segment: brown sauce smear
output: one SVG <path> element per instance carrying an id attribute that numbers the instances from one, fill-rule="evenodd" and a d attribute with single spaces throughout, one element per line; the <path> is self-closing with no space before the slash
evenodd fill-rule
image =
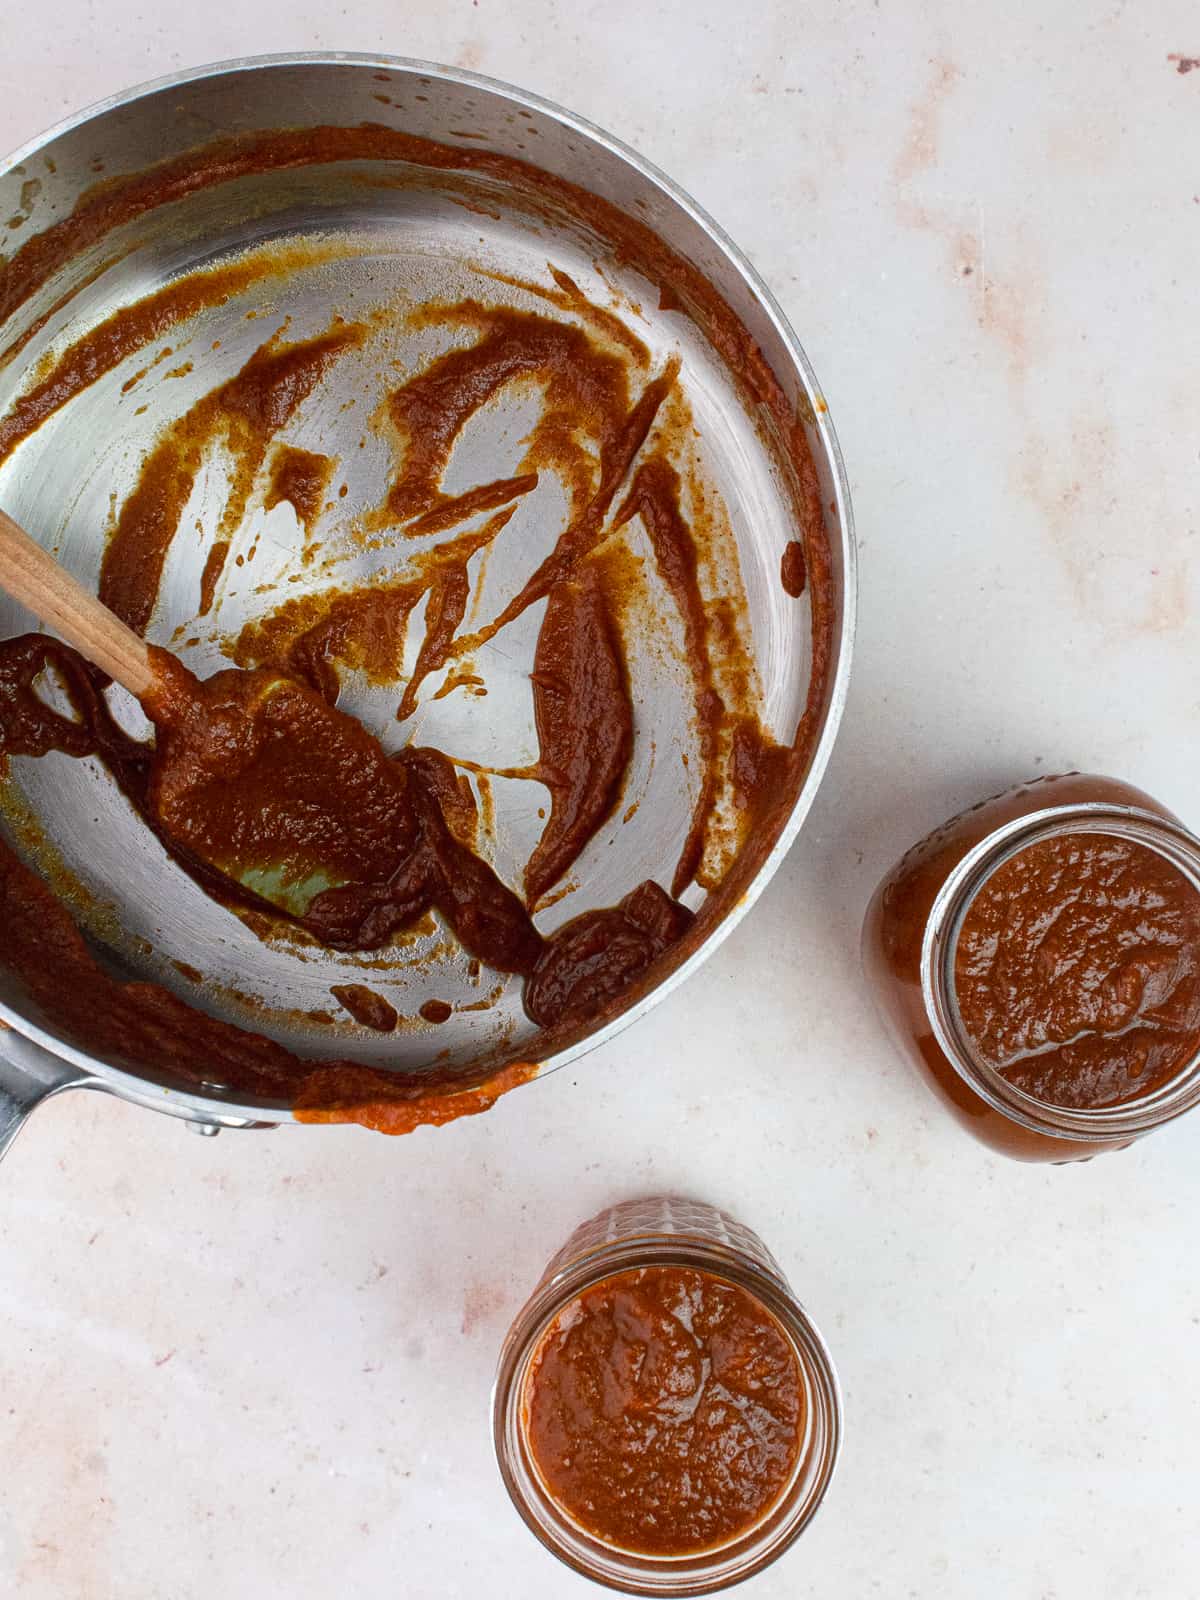
<path id="1" fill-rule="evenodd" d="M 410 772 L 415 772 L 424 789 L 434 797 L 451 832 L 459 842 L 469 849 L 477 848 L 479 829 L 479 812 L 470 781 L 442 751 L 429 747 L 407 746 L 392 758 L 402 763 Z"/>
<path id="2" fill-rule="evenodd" d="M 799 598 L 804 592 L 807 580 L 807 566 L 803 542 L 791 539 L 785 547 L 781 560 L 781 583 L 785 592 L 792 598 Z"/>
<path id="3" fill-rule="evenodd" d="M 570 521 L 553 548 L 518 593 L 489 625 L 459 642 L 459 651 L 471 649 L 489 640 L 562 581 L 570 577 L 580 562 L 593 552 L 605 532 L 605 521 L 615 496 L 646 439 L 660 407 L 672 389 L 678 373 L 678 362 L 670 361 L 661 375 L 649 382 L 606 446 L 601 447 L 598 487 L 581 512 Z"/>
<path id="4" fill-rule="evenodd" d="M 291 505 L 306 536 L 310 535 L 322 510 L 335 462 L 329 456 L 281 444 L 276 449 L 271 463 L 269 484 L 263 503 L 267 512 L 284 503 Z"/>
<path id="5" fill-rule="evenodd" d="M 530 1453 L 549 1496 L 578 1524 L 609 1547 L 656 1557 L 687 1556 L 724 1546 L 754 1526 L 777 1504 L 791 1480 L 802 1443 L 806 1414 L 803 1381 L 795 1352 L 779 1324 L 759 1300 L 741 1287 L 694 1269 L 661 1266 L 625 1271 L 586 1290 L 556 1317 L 536 1348 L 522 1394 L 522 1419 Z"/>
<path id="6" fill-rule="evenodd" d="M 514 1062 L 494 1072 L 478 1084 L 463 1088 L 438 1086 L 438 1080 L 426 1078 L 405 1093 L 403 1084 L 397 1088 L 390 1075 L 351 1064 L 321 1067 L 301 1082 L 294 1104 L 296 1120 L 303 1123 L 329 1123 L 350 1122 L 392 1136 L 407 1134 L 422 1126 L 442 1126 L 465 1116 L 487 1112 L 502 1095 L 538 1076 L 537 1063 Z"/>
<path id="7" fill-rule="evenodd" d="M 281 277 L 332 252 L 325 246 L 288 245 L 219 267 L 197 271 L 116 312 L 81 337 L 56 359 L 47 374 L 16 399 L 0 421 L 0 462 L 59 409 L 131 355 L 207 309 L 220 305 L 264 279 Z M 0 267 L 0 287 L 5 283 L 11 263 Z"/>
<path id="8" fill-rule="evenodd" d="M 618 513 L 618 526 L 638 516 L 649 534 L 658 568 L 679 612 L 684 627 L 684 647 L 694 686 L 695 719 L 700 761 L 700 784 L 689 827 L 672 880 L 672 894 L 678 896 L 697 875 L 703 854 L 706 833 L 718 790 L 717 760 L 725 707 L 715 685 L 709 638 L 708 612 L 699 581 L 698 555 L 692 533 L 679 510 L 679 475 L 667 458 L 656 454 L 639 466 L 627 496 Z"/>
<path id="9" fill-rule="evenodd" d="M 409 616 L 424 592 L 416 583 L 385 581 L 350 590 L 288 600 L 265 619 L 246 624 L 229 653 L 242 668 L 272 667 L 312 686 L 331 704 L 336 703 L 341 687 L 336 665 L 359 670 L 373 683 L 392 682 L 400 668 Z"/>
<path id="10" fill-rule="evenodd" d="M 515 492 L 527 492 L 539 466 L 564 467 L 568 483 L 578 470 L 580 451 L 576 435 L 583 428 L 594 436 L 602 450 L 613 443 L 627 408 L 628 385 L 624 360 L 598 347 L 581 328 L 532 313 L 504 307 L 488 307 L 469 299 L 461 302 L 428 304 L 408 319 L 411 326 L 474 327 L 481 335 L 474 344 L 442 354 L 392 394 L 387 410 L 403 452 L 403 471 L 388 495 L 387 515 L 398 523 L 445 510 L 453 502 L 440 491 L 441 478 L 455 443 L 468 420 L 504 387 L 523 380 L 537 383 L 544 391 L 542 412 L 518 468 L 522 476 L 512 481 Z M 416 523 L 419 532 L 431 525 Z"/>
<path id="11" fill-rule="evenodd" d="M 330 992 L 358 1023 L 375 1031 L 382 1032 L 395 1031 L 399 1018 L 396 1009 L 383 997 L 366 985 L 358 984 L 332 985 Z"/>
<path id="12" fill-rule="evenodd" d="M 1024 1092 L 1051 1104 L 1082 1109 L 1118 1105 L 1153 1092 L 1183 1067 L 1200 1046 L 1200 894 L 1175 866 L 1146 846 L 1109 835 L 1079 833 L 1038 841 L 1000 867 L 981 888 L 964 919 L 956 954 L 955 983 L 962 1022 L 982 1057 Z"/>
<path id="13" fill-rule="evenodd" d="M 629 988 L 663 954 L 685 934 L 693 919 L 691 911 L 669 898 L 655 881 L 647 880 L 614 907 L 586 912 L 559 928 L 548 942 L 525 985 L 524 1006 L 531 1019 L 543 1026 L 591 1020 Z"/>
<path id="14" fill-rule="evenodd" d="M 289 344 L 273 338 L 256 351 L 240 372 L 167 427 L 142 467 L 137 485 L 122 506 L 101 563 L 99 594 L 102 601 L 135 631 L 144 634 L 155 606 L 166 556 L 199 471 L 211 447 L 222 441 L 234 462 L 230 491 L 203 573 L 199 610 L 202 615 L 210 609 L 232 536 L 242 520 L 254 482 L 273 437 L 315 387 L 332 360 L 362 340 L 362 328 L 344 324 L 315 339 Z"/>
<path id="15" fill-rule="evenodd" d="M 503 272 L 483 270 L 495 281 L 510 285 L 553 305 L 558 309 L 578 317 L 609 344 L 621 348 L 641 366 L 649 367 L 650 355 L 644 342 L 619 315 L 591 301 L 571 277 L 549 261 L 547 267 L 554 284 L 553 288 L 543 283 Z"/>
<path id="16" fill-rule="evenodd" d="M 754 718 L 740 716 L 733 727 L 730 758 L 730 775 L 735 795 L 747 818 L 761 818 L 786 799 L 794 787 L 800 754 L 794 746 L 781 745 L 772 739 Z"/>
<path id="17" fill-rule="evenodd" d="M 416 709 L 418 692 L 426 677 L 445 663 L 458 628 L 464 618 L 470 590 L 467 562 L 465 557 L 462 561 L 439 564 L 430 588 L 425 620 L 425 633 L 413 672 L 404 690 L 396 715 L 398 721 L 405 721 Z"/>
<path id="18" fill-rule="evenodd" d="M 46 635 L 32 633 L 0 642 L 0 761 L 14 755 L 40 757 L 54 750 L 78 758 L 96 755 L 111 773 L 124 795 L 146 817 L 146 799 L 153 749 L 132 739 L 113 719 L 104 694 L 108 679 L 73 649 Z M 54 680 L 65 694 L 71 713 L 64 714 L 54 710 L 37 690 L 43 673 Z M 0 951 L 4 950 L 4 928 L 0 921 Z"/>
<path id="19" fill-rule="evenodd" d="M 618 641 L 602 587 L 595 572 L 584 567 L 576 578 L 559 584 L 551 591 L 536 646 L 532 676 L 535 717 L 540 753 L 536 771 L 551 793 L 551 812 L 543 833 L 527 864 L 524 877 L 526 902 L 532 906 L 561 878 L 617 804 L 633 744 L 633 711 Z"/>
<path id="20" fill-rule="evenodd" d="M 539 475 L 531 472 L 485 484 L 455 496 L 439 496 L 434 507 L 408 523 L 403 531 L 410 537 L 427 536 L 441 532 L 465 520 L 476 513 L 507 505 L 536 488 Z"/>
<path id="21" fill-rule="evenodd" d="M 412 677 L 401 698 L 397 716 L 402 721 L 415 709 L 417 690 L 426 676 L 444 663 L 450 652 L 453 633 L 461 618 L 457 605 L 466 603 L 467 564 L 473 555 L 491 543 L 511 519 L 514 508 L 509 505 L 489 519 L 479 530 L 437 547 L 413 562 L 413 575 L 399 580 L 377 579 L 353 589 L 327 591 L 286 601 L 266 618 L 246 624 L 228 652 L 241 667 L 272 666 L 309 684 L 334 704 L 340 691 L 337 665 L 359 670 L 373 683 L 390 684 L 400 672 L 409 617 L 425 594 L 442 592 L 426 622 L 426 636 Z"/>

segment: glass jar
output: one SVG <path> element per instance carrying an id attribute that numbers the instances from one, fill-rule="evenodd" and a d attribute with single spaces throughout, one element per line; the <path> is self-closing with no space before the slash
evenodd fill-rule
<path id="1" fill-rule="evenodd" d="M 811 1520 L 830 1483 L 841 1444 L 841 1403 L 836 1375 L 824 1343 L 792 1293 L 777 1264 L 755 1233 L 708 1204 L 674 1198 L 654 1198 L 617 1204 L 577 1229 L 548 1265 L 534 1293 L 516 1319 L 502 1349 L 493 1396 L 494 1443 L 503 1480 L 521 1516 L 543 1544 L 570 1567 L 596 1581 L 638 1596 L 687 1596 L 711 1593 L 747 1578 L 775 1560 Z M 692 1269 L 742 1288 L 760 1302 L 785 1337 L 795 1357 L 805 1403 L 805 1421 L 794 1468 L 784 1490 L 758 1522 L 718 1548 L 684 1556 L 654 1556 L 614 1548 L 585 1531 L 552 1499 L 543 1485 L 528 1442 L 527 1382 L 542 1339 L 557 1317 L 581 1294 L 617 1275 L 652 1266 Z"/>
<path id="2" fill-rule="evenodd" d="M 880 885 L 868 909 L 863 934 L 863 961 L 882 1015 L 900 1049 L 920 1067 L 935 1091 L 965 1127 L 996 1150 L 1028 1161 L 1069 1162 L 1121 1147 L 1200 1103 L 1200 1050 L 1154 1092 L 1114 1105 L 1085 1109 L 1049 1104 L 1018 1089 L 980 1055 L 959 1014 L 955 977 L 959 933 L 978 893 L 999 868 L 1038 842 L 1066 834 L 1107 834 L 1150 848 L 1169 861 L 1200 893 L 1200 842 L 1166 809 L 1142 791 L 1119 780 L 1074 772 L 1017 786 L 953 818 L 909 851 Z"/>

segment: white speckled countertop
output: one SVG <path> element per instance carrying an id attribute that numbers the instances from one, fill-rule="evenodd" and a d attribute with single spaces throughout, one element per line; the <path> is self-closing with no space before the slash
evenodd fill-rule
<path id="1" fill-rule="evenodd" d="M 511 1316 L 573 1224 L 613 1199 L 665 1189 L 717 1201 L 759 1230 L 830 1341 L 845 1384 L 848 1441 L 835 1489 L 810 1532 L 746 1595 L 851 1600 L 1190 1600 L 1198 1593 L 1200 1434 L 1200 1118 L 1088 1166 L 1033 1170 L 989 1156 L 954 1125 L 883 1039 L 858 969 L 857 930 L 868 893 L 893 857 L 936 821 L 1009 781 L 1077 763 L 1134 779 L 1199 826 L 1200 423 L 1200 77 L 1169 58 L 1200 55 L 1200 12 L 1179 0 L 1091 5 L 822 0 L 757 4 L 420 0 L 399 8 L 307 0 L 234 7 L 63 0 L 4 30 L 0 146 L 10 148 L 71 109 L 141 79 L 238 53 L 295 48 L 387 50 L 475 67 L 565 102 L 633 143 L 692 191 L 746 248 L 785 305 L 819 373 L 847 454 L 861 541 L 862 595 L 854 682 L 842 736 L 809 825 L 760 905 L 697 979 L 613 1045 L 472 1120 L 395 1142 L 353 1130 L 293 1129 L 192 1139 L 179 1124 L 94 1095 L 66 1096 L 38 1112 L 0 1169 L 0 1591 L 29 1600 L 244 1600 L 477 1596 L 537 1600 L 597 1593 L 542 1552 L 509 1507 L 492 1462 L 486 1406 L 496 1351 Z"/>

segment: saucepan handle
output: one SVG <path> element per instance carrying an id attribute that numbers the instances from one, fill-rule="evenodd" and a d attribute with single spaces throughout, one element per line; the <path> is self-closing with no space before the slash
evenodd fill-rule
<path id="1" fill-rule="evenodd" d="M 82 1069 L 60 1058 L 12 1030 L 0 1034 L 0 1159 L 4 1155 L 30 1113 L 43 1101 L 66 1089 L 91 1086 L 94 1080 Z"/>

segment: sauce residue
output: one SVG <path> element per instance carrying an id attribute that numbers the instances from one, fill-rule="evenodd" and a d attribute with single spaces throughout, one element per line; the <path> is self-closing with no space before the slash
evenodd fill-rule
<path id="1" fill-rule="evenodd" d="M 240 525 L 255 481 L 272 439 L 313 389 L 332 360 L 362 339 L 363 328 L 342 323 L 316 339 L 288 344 L 273 337 L 257 350 L 238 373 L 168 426 L 144 463 L 136 486 L 121 508 L 101 562 L 99 598 L 136 632 L 144 634 L 156 602 L 167 553 L 209 448 L 222 442 L 232 462 L 229 495 L 204 567 L 198 610 L 204 616 L 211 608 L 233 534 Z"/>
<path id="2" fill-rule="evenodd" d="M 529 1454 L 548 1494 L 571 1519 L 598 1540 L 623 1551 L 659 1557 L 681 1557 L 725 1546 L 766 1517 L 785 1492 L 796 1468 L 806 1417 L 803 1381 L 796 1353 L 777 1320 L 755 1296 L 736 1285 L 699 1270 L 662 1266 L 621 1272 L 586 1290 L 555 1318 L 535 1350 L 522 1394 L 522 1418 Z"/>
<path id="3" fill-rule="evenodd" d="M 412 675 L 403 692 L 397 711 L 398 720 L 406 720 L 415 707 L 418 687 L 448 656 L 467 593 L 467 563 L 474 554 L 490 545 L 512 517 L 513 508 L 507 505 L 476 530 L 446 542 L 412 559 L 410 576 L 397 580 L 378 579 L 354 588 L 328 590 L 285 601 L 265 617 L 246 623 L 227 652 L 241 667 L 270 666 L 310 684 L 332 703 L 341 689 L 338 665 L 360 671 L 373 683 L 390 684 L 400 672 L 409 618 L 424 596 L 430 595 L 425 638 Z"/>
<path id="4" fill-rule="evenodd" d="M 804 545 L 799 540 L 790 540 L 785 548 L 781 560 L 781 583 L 785 592 L 792 598 L 798 598 L 803 594 L 807 579 L 807 568 Z"/>
<path id="5" fill-rule="evenodd" d="M 264 509 L 268 511 L 283 503 L 291 505 L 306 536 L 310 534 L 322 510 L 335 460 L 325 455 L 287 445 L 281 445 L 276 448 L 271 464 L 269 485 L 263 501 Z"/>
<path id="6" fill-rule="evenodd" d="M 435 1074 L 381 1071 L 338 1059 L 315 1061 L 295 1055 L 271 1038 L 211 1017 L 156 983 L 120 981 L 100 966 L 67 911 L 47 886 L 0 840 L 0 917 L 5 965 L 21 980 L 34 1005 L 76 1045 L 154 1074 L 174 1073 L 192 1086 L 216 1082 L 228 1090 L 289 1102 L 300 1122 L 354 1122 L 385 1133 L 403 1134 L 423 1125 L 437 1126 L 489 1109 L 501 1095 L 536 1076 L 537 1064 L 513 1063 L 477 1082 L 478 1066 Z"/>
<path id="7" fill-rule="evenodd" d="M 594 570 L 584 569 L 578 578 L 558 584 L 551 592 L 539 633 L 532 671 L 534 708 L 540 751 L 538 773 L 551 793 L 551 814 L 524 871 L 526 901 L 533 906 L 563 875 L 616 806 L 633 742 L 633 712 L 618 640 L 600 582 Z"/>
<path id="8" fill-rule="evenodd" d="M 406 1094 L 394 1088 L 385 1073 L 356 1066 L 326 1067 L 302 1082 L 294 1103 L 296 1120 L 305 1123 L 351 1122 L 392 1136 L 408 1133 L 421 1126 L 441 1126 L 465 1116 L 480 1114 L 490 1109 L 502 1095 L 536 1077 L 539 1069 L 536 1063 L 514 1062 L 494 1072 L 477 1085 L 450 1090 L 426 1079 L 419 1091 Z"/>
<path id="9" fill-rule="evenodd" d="M 649 382 L 608 440 L 601 443 L 597 487 L 577 514 L 573 516 L 551 550 L 518 592 L 489 624 L 459 641 L 458 652 L 473 649 L 495 636 L 532 605 L 547 596 L 556 584 L 571 577 L 579 564 L 595 550 L 606 532 L 605 520 L 617 492 L 648 435 L 658 411 L 672 388 L 678 374 L 678 363 L 673 359 L 659 376 Z"/>
<path id="10" fill-rule="evenodd" d="M 265 669 L 224 671 L 202 682 L 165 651 L 149 647 L 159 682 L 145 704 L 158 730 L 155 746 L 135 742 L 113 720 L 101 692 L 101 676 L 69 647 L 37 634 L 0 643 L 0 750 L 15 754 L 98 755 L 180 864 L 217 897 L 282 900 L 300 925 L 332 949 L 375 949 L 434 907 L 468 952 L 496 970 L 527 975 L 526 1006 L 540 1025 L 579 1022 L 625 989 L 688 926 L 692 915 L 648 881 L 613 909 L 589 913 L 543 940 L 521 901 L 464 840 L 474 825 L 455 775 L 439 752 L 417 748 L 389 758 L 361 724 L 330 706 L 309 688 Z M 48 664 L 58 672 L 75 716 L 55 712 L 37 693 L 36 682 Z"/>
<path id="11" fill-rule="evenodd" d="M 197 270 L 134 303 L 115 312 L 72 343 L 53 361 L 48 372 L 17 397 L 0 421 L 0 462 L 6 459 L 19 444 L 72 399 L 113 370 L 129 356 L 207 309 L 219 306 L 262 281 L 283 276 L 340 252 L 330 244 L 293 243 L 253 252 L 236 261 L 213 268 Z M 0 299 L 3 293 L 11 262 L 0 266 Z M 148 367 L 135 374 L 126 387 L 145 377 Z"/>
<path id="12" fill-rule="evenodd" d="M 701 777 L 690 824 L 672 879 L 672 894 L 678 896 L 695 877 L 702 860 L 705 837 L 718 789 L 717 763 L 726 708 L 715 684 L 708 611 L 700 584 L 696 543 L 679 507 L 679 473 L 665 457 L 656 454 L 638 468 L 627 496 L 618 513 L 618 526 L 638 516 L 648 533 L 660 573 L 677 606 L 684 628 L 685 651 L 692 679 Z"/>
<path id="13" fill-rule="evenodd" d="M 989 876 L 971 903 L 958 938 L 954 982 L 962 1023 L 983 1059 L 1024 1092 L 1051 1104 L 1081 1109 L 1119 1105 L 1153 1092 L 1181 1069 L 1200 1046 L 1200 893 L 1174 865 L 1145 845 L 1108 835 L 1080 833 L 1044 839 L 1023 850 Z"/>
<path id="14" fill-rule="evenodd" d="M 560 927 L 548 942 L 525 985 L 524 1002 L 528 1015 L 541 1025 L 580 1022 L 598 1015 L 685 934 L 693 919 L 691 912 L 668 896 L 654 880 L 647 880 L 614 907 L 586 912 Z"/>
<path id="15" fill-rule="evenodd" d="M 379 1032 L 391 1032 L 396 1028 L 399 1018 L 396 1009 L 382 996 L 368 986 L 360 984 L 331 985 L 331 993 L 359 1024 Z"/>
<path id="16" fill-rule="evenodd" d="M 579 446 L 574 434 L 581 424 L 597 436 L 601 451 L 613 448 L 624 417 L 628 388 L 625 364 L 618 356 L 596 345 L 582 328 L 533 313 L 469 300 L 426 304 L 408 318 L 410 325 L 471 328 L 480 335 L 474 343 L 439 356 L 391 395 L 388 410 L 403 453 L 404 469 L 388 495 L 387 512 L 397 523 L 443 513 L 454 502 L 439 486 L 452 449 L 468 420 L 501 389 L 520 380 L 535 381 L 544 389 L 544 405 L 511 484 L 512 493 L 526 492 L 538 467 L 559 466 L 569 479 L 579 471 Z M 415 521 L 416 531 L 436 531 L 437 523 Z"/>

